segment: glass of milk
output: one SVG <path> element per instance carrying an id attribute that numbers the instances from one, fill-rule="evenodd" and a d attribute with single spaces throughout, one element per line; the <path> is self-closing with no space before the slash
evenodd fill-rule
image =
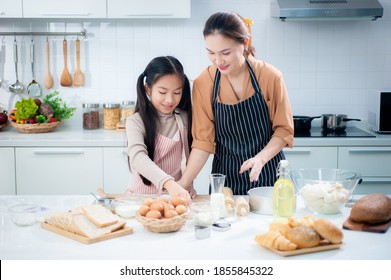
<path id="1" fill-rule="evenodd" d="M 226 176 L 223 174 L 215 173 L 211 173 L 210 178 L 211 190 L 210 203 L 212 207 L 216 207 L 220 209 L 220 218 L 224 218 L 226 216 L 226 212 L 224 194 L 224 185 Z"/>

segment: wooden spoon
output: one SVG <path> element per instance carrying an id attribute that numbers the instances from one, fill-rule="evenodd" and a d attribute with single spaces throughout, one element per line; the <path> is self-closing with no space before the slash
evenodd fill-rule
<path id="1" fill-rule="evenodd" d="M 67 42 L 65 38 L 64 37 L 63 44 L 63 48 L 64 64 L 64 68 L 61 75 L 60 82 L 61 86 L 66 87 L 68 87 L 72 85 L 72 78 L 68 70 L 67 65 Z"/>
<path id="2" fill-rule="evenodd" d="M 80 41 L 78 38 L 76 41 L 76 68 L 74 74 L 74 85 L 77 86 L 83 86 L 84 82 L 84 77 L 82 71 L 81 73 L 80 64 Z"/>
<path id="3" fill-rule="evenodd" d="M 50 72 L 50 60 L 49 43 L 47 39 L 46 42 L 46 59 L 47 71 L 44 77 L 44 84 L 45 88 L 49 89 L 53 87 L 53 78 Z"/>

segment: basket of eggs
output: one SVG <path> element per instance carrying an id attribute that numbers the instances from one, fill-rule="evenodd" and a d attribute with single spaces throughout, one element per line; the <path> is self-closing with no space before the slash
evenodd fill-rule
<path id="1" fill-rule="evenodd" d="M 165 233 L 178 231 L 186 222 L 189 218 L 190 212 L 186 202 L 183 198 L 179 197 L 167 198 L 160 197 L 158 198 L 146 198 L 143 203 L 140 207 L 136 214 L 136 220 L 143 224 L 146 229 L 152 232 L 161 233 Z"/>

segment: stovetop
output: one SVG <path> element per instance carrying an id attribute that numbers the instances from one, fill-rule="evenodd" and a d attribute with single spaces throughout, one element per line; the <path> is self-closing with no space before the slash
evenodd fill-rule
<path id="1" fill-rule="evenodd" d="M 310 132 L 306 133 L 298 133 L 293 136 L 298 137 L 359 137 L 366 138 L 377 137 L 359 128 L 353 126 L 351 127 L 346 127 L 346 129 L 342 131 L 325 131 L 320 127 L 312 127 Z"/>

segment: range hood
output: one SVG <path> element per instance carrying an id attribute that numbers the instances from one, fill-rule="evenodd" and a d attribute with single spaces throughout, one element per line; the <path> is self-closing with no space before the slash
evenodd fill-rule
<path id="1" fill-rule="evenodd" d="M 270 7 L 271 16 L 280 19 L 281 21 L 292 20 L 375 20 L 383 16 L 383 8 L 378 0 L 272 0 Z"/>

